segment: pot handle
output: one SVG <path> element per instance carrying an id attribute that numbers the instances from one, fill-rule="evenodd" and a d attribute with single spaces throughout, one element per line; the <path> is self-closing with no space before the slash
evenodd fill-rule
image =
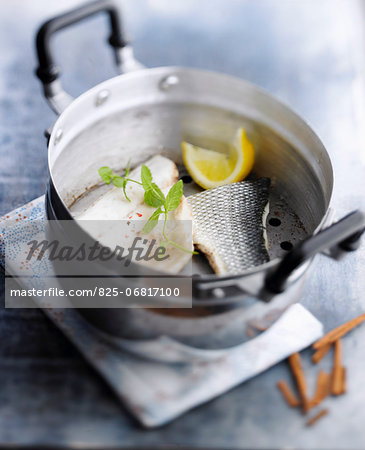
<path id="1" fill-rule="evenodd" d="M 223 280 L 202 280 L 198 277 L 193 279 L 193 291 L 198 304 L 206 306 L 220 306 L 225 304 L 224 299 L 228 294 L 238 297 L 245 293 L 247 297 L 260 299 L 261 301 L 268 302 L 276 295 L 284 291 L 288 286 L 289 276 L 300 266 L 318 253 L 322 252 L 336 259 L 340 259 L 345 253 L 356 250 L 360 243 L 360 239 L 365 230 L 365 214 L 360 211 L 354 211 L 322 231 L 300 243 L 266 274 L 261 271 L 244 277 L 236 276 L 227 277 Z"/>
<path id="2" fill-rule="evenodd" d="M 264 291 L 276 294 L 284 291 L 286 287 L 287 281 L 293 271 L 306 261 L 310 259 L 318 253 L 324 252 L 335 259 L 339 259 L 346 253 L 356 250 L 359 247 L 361 235 L 365 232 L 365 216 L 363 212 L 359 211 L 354 211 L 317 234 L 305 240 L 299 244 L 283 258 L 279 265 L 275 268 L 274 272 L 268 274 L 265 280 Z"/>
<path id="3" fill-rule="evenodd" d="M 61 114 L 66 107 L 73 101 L 72 97 L 64 91 L 58 79 L 60 74 L 60 69 L 55 64 L 51 49 L 51 39 L 54 34 L 61 30 L 101 12 L 107 13 L 109 17 L 111 32 L 108 42 L 113 48 L 117 65 L 121 73 L 140 69 L 144 67 L 134 59 L 133 51 L 124 37 L 121 22 L 120 12 L 113 0 L 98 0 L 83 5 L 72 10 L 57 16 L 47 21 L 39 28 L 36 39 L 36 46 L 39 66 L 36 71 L 36 75 L 42 82 L 45 96 L 51 107 L 57 114 Z"/>

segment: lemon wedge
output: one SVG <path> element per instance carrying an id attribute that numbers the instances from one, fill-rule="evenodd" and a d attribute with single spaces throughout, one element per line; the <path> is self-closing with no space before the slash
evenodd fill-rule
<path id="1" fill-rule="evenodd" d="M 182 146 L 183 161 L 189 173 L 196 183 L 204 189 L 208 189 L 223 185 L 241 181 L 251 172 L 255 159 L 255 154 L 253 146 L 247 137 L 244 128 L 240 127 L 237 131 L 234 142 L 230 146 L 230 153 L 228 154 L 202 148 L 183 141 Z"/>

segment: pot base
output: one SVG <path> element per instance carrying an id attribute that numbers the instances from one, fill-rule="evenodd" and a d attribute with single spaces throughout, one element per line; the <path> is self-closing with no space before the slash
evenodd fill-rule
<path id="1" fill-rule="evenodd" d="M 83 308 L 77 310 L 87 321 L 100 330 L 114 337 L 133 340 L 147 340 L 166 335 L 182 343 L 193 347 L 205 349 L 220 349 L 232 347 L 243 343 L 253 338 L 273 324 L 288 307 L 299 300 L 305 278 L 305 274 L 284 293 L 277 296 L 268 304 L 253 298 L 246 298 L 237 304 L 231 305 L 224 311 L 214 308 L 210 308 L 210 313 L 204 316 L 182 317 L 157 313 L 156 311 L 135 308 L 131 309 L 91 309 Z"/>

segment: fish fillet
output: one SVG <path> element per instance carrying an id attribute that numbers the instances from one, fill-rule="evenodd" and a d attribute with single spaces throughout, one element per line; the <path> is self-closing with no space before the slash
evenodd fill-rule
<path id="1" fill-rule="evenodd" d="M 154 239 L 156 241 L 151 254 L 160 246 L 161 242 L 165 240 L 162 233 L 164 219 L 164 215 L 160 216 L 158 225 L 148 234 L 141 233 L 143 226 L 156 209 L 145 204 L 143 187 L 135 183 L 129 182 L 126 188 L 127 194 L 131 201 L 127 201 L 121 188 L 117 188 L 113 186 L 93 203 L 84 211 L 76 217 L 86 231 L 103 245 L 112 249 L 118 246 L 128 249 L 136 237 L 144 240 L 142 245 L 146 250 Z M 192 234 L 192 216 L 191 209 L 184 195 L 177 209 L 168 213 L 168 219 L 166 229 L 166 233 L 169 239 L 177 243 L 188 250 L 193 251 Z M 152 173 L 153 180 L 161 189 L 166 196 L 171 187 L 178 179 L 178 170 L 174 162 L 167 158 L 159 155 L 153 157 L 145 163 Z M 138 263 L 159 271 L 170 273 L 179 273 L 191 259 L 191 253 L 185 252 L 171 245 L 166 245 L 166 253 L 168 259 L 160 261 L 153 259 L 149 261 L 138 261 Z M 141 165 L 130 172 L 129 178 L 141 182 Z"/>
<path id="2" fill-rule="evenodd" d="M 214 188 L 188 197 L 187 200 L 191 207 L 193 215 L 193 241 L 197 248 L 205 254 L 213 270 L 218 274 L 225 274 L 229 273 L 236 274 L 269 261 L 269 257 L 266 246 L 265 231 L 265 223 L 268 211 L 268 206 L 270 179 L 265 178 L 255 180 L 245 181 Z"/>
<path id="3" fill-rule="evenodd" d="M 76 217 L 79 220 L 121 220 L 126 219 L 133 214 L 137 206 L 144 204 L 144 192 L 143 188 L 135 183 L 128 183 L 126 189 L 127 195 L 131 201 L 127 201 L 121 188 L 118 188 L 113 186 L 93 203 L 84 211 Z M 178 169 L 173 161 L 160 155 L 156 155 L 147 161 L 146 164 L 150 170 L 154 181 L 163 191 L 170 188 L 178 179 Z M 130 172 L 129 178 L 141 182 L 141 166 L 139 166 Z"/>

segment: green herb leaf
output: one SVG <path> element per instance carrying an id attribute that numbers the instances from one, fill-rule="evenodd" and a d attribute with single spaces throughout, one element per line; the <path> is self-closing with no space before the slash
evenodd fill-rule
<path id="1" fill-rule="evenodd" d="M 150 217 L 144 226 L 142 230 L 142 232 L 146 234 L 153 230 L 158 223 L 158 221 L 159 217 L 162 212 L 161 208 L 158 208 Z"/>
<path id="2" fill-rule="evenodd" d="M 158 207 L 164 205 L 165 199 L 164 195 L 160 189 L 155 183 L 151 183 L 149 190 L 145 190 L 144 198 L 144 202 L 148 205 L 154 207 Z"/>
<path id="3" fill-rule="evenodd" d="M 124 177 L 123 182 L 123 186 L 122 184 L 123 192 L 124 193 L 126 200 L 127 198 L 127 201 L 131 202 L 131 201 L 127 195 L 126 190 L 127 181 Z"/>
<path id="4" fill-rule="evenodd" d="M 179 205 L 181 201 L 181 199 L 183 195 L 183 182 L 184 181 L 180 180 L 172 186 L 167 195 L 166 200 L 164 205 L 166 211 L 171 211 L 176 209 Z"/>
<path id="5" fill-rule="evenodd" d="M 166 248 L 168 244 L 168 241 L 164 240 L 163 240 L 159 243 L 160 247 Z"/>
<path id="6" fill-rule="evenodd" d="M 130 159 L 127 164 L 124 177 L 127 178 L 130 172 Z"/>
<path id="7" fill-rule="evenodd" d="M 106 166 L 99 168 L 98 172 L 103 181 L 108 185 L 111 183 L 112 179 L 112 169 Z"/>
<path id="8" fill-rule="evenodd" d="M 114 176 L 112 180 L 115 187 L 116 187 L 120 188 L 124 186 L 126 181 L 125 178 L 121 177 L 117 175 L 115 176 Z"/>
<path id="9" fill-rule="evenodd" d="M 163 205 L 165 201 L 165 196 L 161 190 L 156 184 L 152 182 L 152 175 L 149 169 L 146 165 L 143 165 L 141 169 L 141 177 L 142 185 L 145 191 L 144 200 L 147 205 L 154 207 L 158 207 Z"/>
<path id="10" fill-rule="evenodd" d="M 142 165 L 141 172 L 141 179 L 143 187 L 146 191 L 149 190 L 152 182 L 152 175 L 149 168 L 145 165 Z"/>

